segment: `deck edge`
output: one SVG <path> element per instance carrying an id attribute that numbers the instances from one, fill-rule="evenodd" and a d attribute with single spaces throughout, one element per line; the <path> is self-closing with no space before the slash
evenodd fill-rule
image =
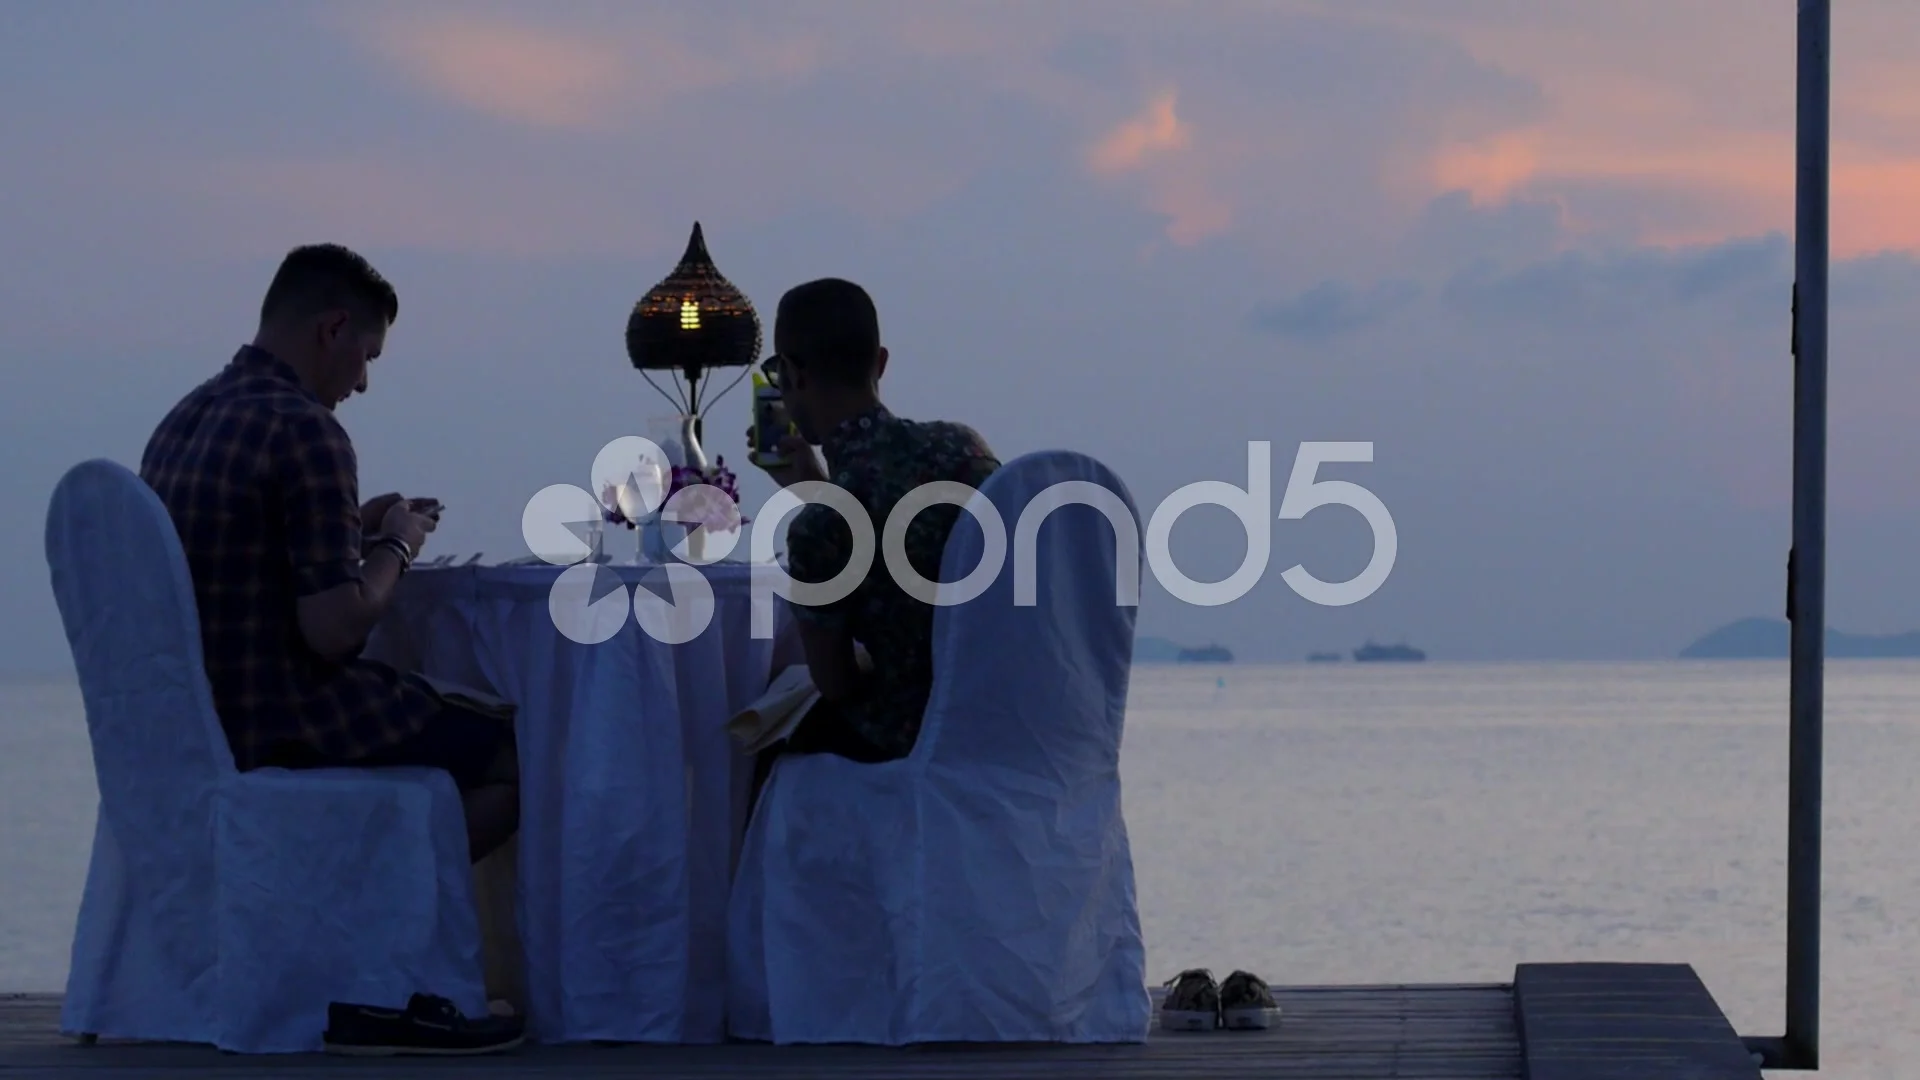
<path id="1" fill-rule="evenodd" d="M 1668 1076 L 1690 1080 L 1764 1080 L 1749 1050 L 1691 965 L 1611 962 L 1519 964 L 1515 969 L 1513 998 L 1524 1080 L 1657 1080 Z M 1596 1008 L 1596 999 L 1606 999 L 1604 1008 Z"/>

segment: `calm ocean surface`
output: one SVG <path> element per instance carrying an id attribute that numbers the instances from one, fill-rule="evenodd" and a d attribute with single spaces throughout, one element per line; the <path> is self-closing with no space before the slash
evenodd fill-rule
<path id="1" fill-rule="evenodd" d="M 1248 968 L 1277 983 L 1506 980 L 1520 961 L 1631 960 L 1693 963 L 1743 1034 L 1778 1034 L 1782 1025 L 1788 681 L 1784 662 L 1638 664 L 1147 667 L 1136 672 L 1124 759 L 1126 800 L 1153 976 L 1166 979 L 1182 967 Z M 1835 662 L 1828 673 L 1823 1078 L 1920 1077 L 1920 807 L 1920 661 Z M 54 990 L 62 986 L 97 798 L 77 690 L 62 684 L 0 684 L 0 990 Z"/>

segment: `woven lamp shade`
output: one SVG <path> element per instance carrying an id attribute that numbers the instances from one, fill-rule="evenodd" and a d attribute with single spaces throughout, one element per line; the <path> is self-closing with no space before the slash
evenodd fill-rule
<path id="1" fill-rule="evenodd" d="M 748 366 L 757 360 L 762 342 L 761 323 L 748 298 L 719 272 L 708 253 L 700 224 L 695 222 L 687 249 L 673 272 L 642 297 L 629 316 L 625 344 L 633 366 L 643 371 L 660 370 L 677 372 L 693 383 L 711 369 Z"/>

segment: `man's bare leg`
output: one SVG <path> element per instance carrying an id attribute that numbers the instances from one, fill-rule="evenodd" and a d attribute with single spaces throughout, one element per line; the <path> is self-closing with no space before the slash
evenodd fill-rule
<path id="1" fill-rule="evenodd" d="M 476 907 L 481 932 L 484 975 L 489 1002 L 506 1004 L 512 1011 L 525 1014 L 521 942 L 517 930 L 514 902 L 518 876 L 517 851 L 520 799 L 517 753 L 511 743 L 506 745 L 488 773 L 493 783 L 467 793 L 465 803 Z"/>
<path id="2" fill-rule="evenodd" d="M 468 792 L 463 799 L 467 828 L 471 861 L 476 863 L 489 856 L 518 833 L 520 794 L 517 786 L 496 784 Z"/>
<path id="3" fill-rule="evenodd" d="M 489 784 L 470 790 L 463 799 L 472 862 L 477 863 L 498 849 L 517 833 L 519 826 L 520 804 L 519 773 L 516 748 L 510 743 L 501 750 L 488 774 Z"/>
<path id="4" fill-rule="evenodd" d="M 489 1003 L 505 1003 L 514 1013 L 525 1014 L 524 956 L 516 918 L 516 893 L 518 881 L 517 835 L 473 865 L 474 893 L 482 946 L 484 982 Z"/>

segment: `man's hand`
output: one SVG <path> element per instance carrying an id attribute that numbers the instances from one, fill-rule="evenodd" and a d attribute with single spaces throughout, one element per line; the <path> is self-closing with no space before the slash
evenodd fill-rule
<path id="1" fill-rule="evenodd" d="M 416 511 L 409 502 L 403 500 L 393 504 L 382 517 L 381 534 L 394 536 L 407 544 L 409 549 L 416 557 L 423 546 L 427 535 L 437 527 L 437 520 L 433 517 Z"/>
<path id="2" fill-rule="evenodd" d="M 776 452 L 785 460 L 779 465 L 763 464 L 757 451 L 750 451 L 749 460 L 758 466 L 783 488 L 805 481 L 826 481 L 828 476 L 812 446 L 800 435 L 790 433 L 781 439 Z M 747 436 L 751 447 L 754 433 L 749 428 Z"/>
<path id="3" fill-rule="evenodd" d="M 398 493 L 387 493 L 375 497 L 365 502 L 360 509 L 360 514 L 363 530 L 382 521 L 393 505 L 404 500 Z"/>

